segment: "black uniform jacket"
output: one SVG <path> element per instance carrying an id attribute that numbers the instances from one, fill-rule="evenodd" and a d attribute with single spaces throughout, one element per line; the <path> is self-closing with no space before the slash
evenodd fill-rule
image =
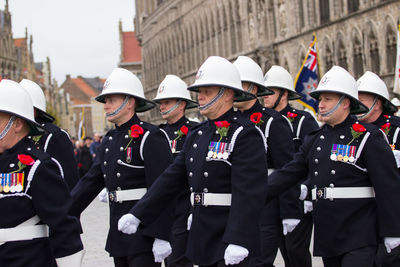
<path id="1" fill-rule="evenodd" d="M 29 138 L 25 137 L 14 146 L 0 155 L 0 174 L 10 173 L 19 169 L 18 164 L 18 155 L 28 155 L 36 162 L 32 165 L 26 167 L 16 173 L 24 173 L 24 180 L 22 192 L 16 193 L 0 191 L 0 209 L 2 214 L 0 217 L 0 228 L 10 228 L 15 227 L 26 221 L 36 215 L 40 218 L 39 224 L 46 224 L 49 228 L 49 237 L 39 238 L 27 241 L 11 241 L 0 245 L 0 266 L 14 267 L 21 266 L 55 266 L 55 258 L 59 258 L 71 255 L 83 249 L 80 237 L 80 228 L 78 220 L 74 217 L 68 216 L 68 212 L 71 202 L 69 191 L 60 174 L 61 170 L 59 164 L 46 153 L 36 149 Z M 22 182 L 21 176 L 19 181 Z M 15 186 L 16 180 L 13 181 Z"/>
<path id="2" fill-rule="evenodd" d="M 259 254 L 259 222 L 261 209 L 265 201 L 265 175 L 267 168 L 265 150 L 261 149 L 265 144 L 262 134 L 258 129 L 241 119 L 239 114 L 231 109 L 216 120 L 205 121 L 191 130 L 185 142 L 183 150 L 179 154 L 172 165 L 166 170 L 142 199 L 131 211 L 136 216 L 145 224 L 151 223 L 171 200 L 178 194 L 184 190 L 200 193 L 204 192 L 213 193 L 232 193 L 232 206 L 205 206 L 197 205 L 193 207 L 193 220 L 189 234 L 186 255 L 194 264 L 205 265 L 210 265 L 223 259 L 225 250 L 228 244 L 235 244 L 247 248 L 250 252 L 250 257 Z M 215 121 L 225 121 L 230 123 L 228 134 L 220 141 L 228 144 L 232 151 L 227 159 L 207 158 L 211 141 L 219 141 L 220 136 L 216 131 Z"/>
<path id="3" fill-rule="evenodd" d="M 158 127 L 142 121 L 135 114 L 128 122 L 107 133 L 99 147 L 97 156 L 94 163 L 89 171 L 78 183 L 72 192 L 73 204 L 70 212 L 76 216 L 84 210 L 105 186 L 108 191 L 149 188 L 156 179 L 173 160 L 169 144 L 165 134 Z M 159 219 L 145 229 L 140 229 L 136 235 L 126 235 L 118 230 L 118 220 L 136 204 L 137 200 L 120 202 L 110 201 L 110 226 L 106 246 L 106 250 L 114 257 L 128 256 L 147 251 L 151 251 L 153 242 L 155 237 L 169 241 L 171 224 L 167 224 L 173 212 L 171 208 L 165 209 Z M 128 133 L 132 125 L 137 125 L 143 128 L 144 132 L 139 138 L 130 139 Z M 131 160 L 129 160 L 129 148 L 125 150 L 129 143 L 131 150 Z"/>
<path id="4" fill-rule="evenodd" d="M 400 118 L 396 116 L 390 115 L 384 115 L 382 114 L 376 121 L 372 123 L 378 127 L 386 134 L 389 144 L 393 146 L 396 150 L 400 150 Z"/>
<path id="5" fill-rule="evenodd" d="M 79 177 L 78 173 L 77 162 L 74 154 L 74 150 L 68 134 L 55 125 L 43 119 L 39 118 L 38 117 L 37 121 L 47 132 L 40 136 L 35 136 L 31 137 L 36 147 L 43 151 L 47 153 L 52 157 L 56 159 L 61 165 L 63 169 L 64 173 L 64 179 L 68 186 L 71 191 L 78 181 Z"/>
<path id="6" fill-rule="evenodd" d="M 184 143 L 186 139 L 186 135 L 182 135 L 181 137 L 178 137 L 178 132 L 182 126 L 187 126 L 189 133 L 192 128 L 199 123 L 189 120 L 184 116 L 176 122 L 172 124 L 161 124 L 159 127 L 164 130 L 167 134 L 169 138 L 171 144 L 172 152 L 175 159 L 179 153 L 182 149 Z M 187 219 L 189 215 L 191 206 L 188 191 L 184 190 L 177 198 L 176 200 L 175 219 L 173 227 L 173 232 L 177 234 L 181 233 L 186 231 L 187 227 Z"/>
<path id="7" fill-rule="evenodd" d="M 242 114 L 245 120 L 251 121 L 250 116 L 257 112 L 261 112 L 263 123 L 259 126 L 265 137 L 267 142 L 267 154 L 268 168 L 277 170 L 292 160 L 294 152 L 294 147 L 292 133 L 289 122 L 277 111 L 264 107 L 257 101 L 250 109 L 243 112 Z M 301 218 L 302 214 L 297 201 L 299 193 L 298 187 L 293 187 L 292 189 L 285 192 L 264 206 L 261 219 L 261 224 L 281 224 L 281 219 L 292 218 Z"/>
<path id="8" fill-rule="evenodd" d="M 313 216 L 314 224 L 314 255 L 326 257 L 336 256 L 361 247 L 377 244 L 377 237 L 400 237 L 400 197 L 398 193 L 400 189 L 400 179 L 393 154 L 382 133 L 377 127 L 370 124 L 362 124 L 366 129 L 365 133 L 351 142 L 352 138 L 351 129 L 352 125 L 358 121 L 349 115 L 343 122 L 333 127 L 325 125 L 319 130 L 314 132 L 307 136 L 299 152 L 295 155 L 294 160 L 272 175 L 269 180 L 268 192 L 271 197 L 284 188 L 308 175 L 307 184 L 310 190 L 315 187 L 319 188 L 330 187 L 331 183 L 335 187 L 374 187 L 376 198 L 335 199 L 332 201 L 328 199 L 320 199 L 313 202 L 314 206 Z M 331 160 L 332 144 L 350 144 L 355 147 L 356 158 L 354 163 Z M 366 134 L 368 136 L 363 147 L 361 143 Z"/>

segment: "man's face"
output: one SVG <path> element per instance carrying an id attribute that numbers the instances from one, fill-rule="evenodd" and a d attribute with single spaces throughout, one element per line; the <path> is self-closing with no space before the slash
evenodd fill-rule
<path id="1" fill-rule="evenodd" d="M 253 101 L 254 100 L 250 100 L 248 101 L 234 102 L 234 107 L 239 109 L 240 110 L 245 109 L 248 105 L 248 103 Z M 251 85 L 250 83 L 246 82 L 242 82 L 242 87 L 244 91 L 248 91 Z M 256 95 L 257 91 L 257 89 L 256 85 L 253 85 L 253 87 L 251 91 L 249 92 L 251 93 L 255 95 Z"/>
<path id="2" fill-rule="evenodd" d="M 106 114 L 108 114 L 113 112 L 122 105 L 123 102 L 125 98 L 125 95 L 117 94 L 112 94 L 114 95 L 109 95 L 105 96 L 104 112 L 105 110 Z M 107 120 L 113 123 L 117 123 L 119 119 L 125 115 L 128 111 L 126 105 L 118 114 L 111 116 L 107 117 Z"/>
<path id="3" fill-rule="evenodd" d="M 209 87 L 201 87 L 199 88 L 198 99 L 199 107 L 201 107 L 207 104 L 219 93 L 220 89 L 220 87 L 215 86 L 211 86 Z M 221 109 L 225 107 L 226 102 L 225 104 L 224 98 L 226 97 L 226 91 L 225 91 L 223 96 L 216 102 L 210 107 L 204 110 L 200 110 L 200 114 L 207 117 L 208 118 L 214 118 L 216 113 L 217 115 Z M 226 89 L 224 90 L 228 90 L 230 89 Z M 231 104 L 233 103 L 232 101 Z"/>
<path id="4" fill-rule="evenodd" d="M 95 135 L 94 133 L 94 137 L 93 137 L 95 142 L 99 142 L 100 140 L 100 135 L 96 133 Z"/>
<path id="5" fill-rule="evenodd" d="M 169 110 L 176 104 L 178 100 L 176 99 L 168 99 L 164 100 L 160 100 L 160 112 L 165 112 Z M 173 111 L 167 114 L 163 115 L 162 114 L 162 118 L 166 120 L 170 118 L 175 116 L 179 111 L 179 107 Z"/>
<path id="6" fill-rule="evenodd" d="M 263 96 L 264 104 L 264 106 L 268 108 L 272 108 L 274 105 L 279 96 L 281 89 L 273 88 L 268 88 L 271 89 L 274 93 L 275 94 Z"/>
<path id="7" fill-rule="evenodd" d="M 339 94 L 335 93 L 321 93 L 319 97 L 319 113 L 322 114 L 328 112 L 333 109 L 338 102 L 341 96 Z M 342 118 L 343 113 L 343 109 L 339 107 L 334 113 L 328 116 L 324 116 L 318 115 L 318 119 L 319 121 L 327 123 L 331 125 L 335 125 L 338 120 L 338 118 Z M 343 101 L 341 105 L 342 106 L 344 101 Z"/>

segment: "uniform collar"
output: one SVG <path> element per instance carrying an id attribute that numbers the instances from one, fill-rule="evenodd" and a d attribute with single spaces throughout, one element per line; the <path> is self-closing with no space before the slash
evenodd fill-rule
<path id="1" fill-rule="evenodd" d="M 386 123 L 387 121 L 388 123 L 388 119 L 384 117 L 384 114 L 381 114 L 377 119 L 377 120 L 371 123 L 374 125 L 375 125 L 379 127 Z"/>
<path id="2" fill-rule="evenodd" d="M 247 110 L 243 111 L 244 116 L 245 115 L 249 115 L 254 113 L 255 112 L 260 112 L 263 108 L 263 107 L 259 101 L 257 100 L 251 108 Z"/>
<path id="3" fill-rule="evenodd" d="M 186 124 L 187 118 L 184 116 L 182 116 L 179 120 L 174 123 L 170 124 L 166 123 L 168 124 L 165 124 L 171 127 L 178 127 L 182 125 Z"/>
<path id="4" fill-rule="evenodd" d="M 280 111 L 281 114 L 285 116 L 286 116 L 288 112 L 292 112 L 292 113 L 296 111 L 289 105 L 288 104 L 285 108 Z"/>
<path id="5" fill-rule="evenodd" d="M 19 142 L 9 149 L 3 152 L 2 156 L 6 156 L 13 155 L 19 152 L 22 155 L 27 148 L 31 148 L 32 150 L 33 145 L 27 137 L 26 135 L 25 137 L 20 140 Z"/>
<path id="6" fill-rule="evenodd" d="M 358 121 L 355 117 L 350 114 L 349 114 L 344 121 L 338 124 L 333 127 L 329 126 L 331 125 L 326 124 L 322 127 L 325 129 L 331 129 L 329 130 L 336 129 L 341 129 L 350 126 Z"/>
<path id="7" fill-rule="evenodd" d="M 133 125 L 137 124 L 139 125 L 141 124 L 141 120 L 139 118 L 136 113 L 135 113 L 130 120 L 119 126 L 115 125 L 115 128 L 119 131 L 123 131 L 128 129 Z"/>
<path id="8" fill-rule="evenodd" d="M 214 122 L 217 121 L 222 121 L 227 120 L 225 121 L 230 121 L 232 117 L 234 117 L 236 113 L 233 109 L 233 106 L 232 108 L 222 115 L 214 120 L 208 120 L 210 124 L 214 125 Z"/>

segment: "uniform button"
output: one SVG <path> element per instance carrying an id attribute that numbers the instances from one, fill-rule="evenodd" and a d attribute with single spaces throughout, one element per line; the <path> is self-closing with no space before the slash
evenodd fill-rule
<path id="1" fill-rule="evenodd" d="M 204 172 L 204 177 L 208 178 L 206 177 L 208 177 L 208 172 Z"/>
<path id="2" fill-rule="evenodd" d="M 118 159 L 117 162 L 119 164 L 123 163 L 122 162 L 122 160 Z"/>
<path id="3" fill-rule="evenodd" d="M 335 175 L 336 171 L 335 173 L 335 170 L 331 170 L 331 174 L 334 175 Z"/>
<path id="4" fill-rule="evenodd" d="M 190 191 L 193 192 L 193 187 L 190 187 Z"/>
<path id="5" fill-rule="evenodd" d="M 340 139 L 344 139 L 345 137 L 346 136 L 342 135 L 341 134 Z"/>
<path id="6" fill-rule="evenodd" d="M 317 176 L 318 174 L 317 170 L 316 172 L 315 170 L 314 175 Z"/>
<path id="7" fill-rule="evenodd" d="M 317 151 L 321 151 L 321 147 L 317 147 L 316 151 L 317 149 Z"/>
<path id="8" fill-rule="evenodd" d="M 16 165 L 13 163 L 12 163 L 8 166 L 11 168 L 12 168 Z"/>
<path id="9" fill-rule="evenodd" d="M 106 153 L 110 151 L 109 150 L 107 147 L 105 150 Z"/>
<path id="10" fill-rule="evenodd" d="M 104 160 L 104 166 L 108 165 L 107 164 L 106 160 L 105 162 Z"/>
<path id="11" fill-rule="evenodd" d="M 177 134 L 177 131 L 174 131 L 174 134 Z"/>
<path id="12" fill-rule="evenodd" d="M 320 160 L 316 159 L 313 161 L 317 164 L 320 162 L 318 161 Z"/>
<path id="13" fill-rule="evenodd" d="M 103 177 L 106 178 L 106 174 L 104 174 Z"/>
<path id="14" fill-rule="evenodd" d="M 109 140 L 112 140 L 112 136 L 111 137 L 110 135 Z"/>
<path id="15" fill-rule="evenodd" d="M 118 173 L 115 175 L 119 178 L 121 175 L 122 174 Z"/>
<path id="16" fill-rule="evenodd" d="M 123 151 L 125 149 L 122 147 L 120 147 L 120 151 Z"/>
<path id="17" fill-rule="evenodd" d="M 40 124 L 43 126 L 45 126 L 45 124 Z"/>
<path id="18" fill-rule="evenodd" d="M 232 118 L 235 120 L 237 120 L 237 117 Z"/>
<path id="19" fill-rule="evenodd" d="M 208 193 L 208 189 L 206 188 L 204 188 L 203 191 L 204 193 Z"/>
<path id="20" fill-rule="evenodd" d="M 193 158 L 191 156 L 190 161 L 191 162 L 193 162 Z"/>
<path id="21" fill-rule="evenodd" d="M 265 111 L 265 108 L 262 108 L 263 111 Z"/>
<path id="22" fill-rule="evenodd" d="M 321 135 L 320 138 L 322 141 L 324 139 L 324 135 Z"/>
<path id="23" fill-rule="evenodd" d="M 27 151 L 31 151 L 31 148 L 29 147 L 28 146 Z"/>
<path id="24" fill-rule="evenodd" d="M 140 122 L 140 124 L 143 124 L 143 122 Z"/>
<path id="25" fill-rule="evenodd" d="M 127 138 L 130 136 L 126 135 L 124 137 L 125 139 L 129 139 Z"/>
<path id="26" fill-rule="evenodd" d="M 189 177 L 192 177 L 193 175 L 193 173 L 191 172 L 189 172 Z"/>
<path id="27" fill-rule="evenodd" d="M 28 139 L 31 139 L 33 137 L 29 136 L 28 135 Z"/>
<path id="28" fill-rule="evenodd" d="M 203 132 L 200 130 L 198 131 L 198 135 L 202 135 Z"/>
<path id="29" fill-rule="evenodd" d="M 197 144 L 193 144 L 193 148 L 197 148 Z"/>
<path id="30" fill-rule="evenodd" d="M 189 124 L 189 121 L 186 121 L 186 124 Z"/>

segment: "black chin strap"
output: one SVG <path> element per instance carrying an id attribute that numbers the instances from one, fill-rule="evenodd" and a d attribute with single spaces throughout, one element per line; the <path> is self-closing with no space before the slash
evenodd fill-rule
<path id="1" fill-rule="evenodd" d="M 279 104 L 284 93 L 284 90 L 282 89 L 280 89 L 280 91 L 279 95 L 272 108 L 273 109 L 275 109 Z"/>

